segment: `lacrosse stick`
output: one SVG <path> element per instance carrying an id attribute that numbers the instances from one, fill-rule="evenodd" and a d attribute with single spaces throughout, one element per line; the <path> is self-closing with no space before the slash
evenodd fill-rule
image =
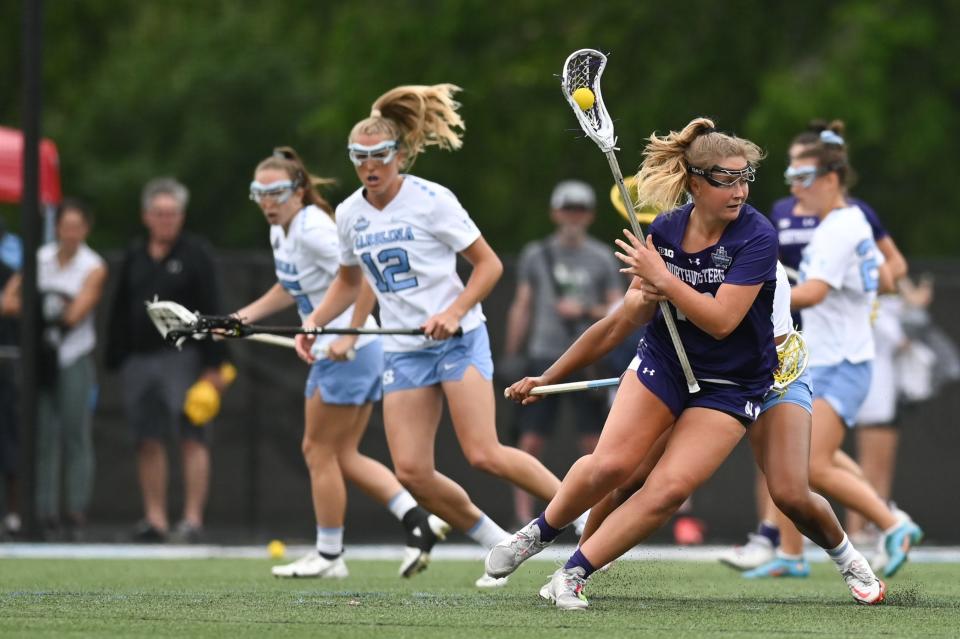
<path id="1" fill-rule="evenodd" d="M 620 382 L 619 377 L 582 381 L 547 385 L 536 387 L 530 391 L 529 395 L 549 395 L 595 389 L 618 386 Z M 504 389 L 504 397 L 508 399 L 508 389 Z"/>
<path id="2" fill-rule="evenodd" d="M 198 322 L 198 315 L 189 311 L 181 305 L 174 302 L 155 300 L 147 303 L 147 313 L 165 341 L 174 345 L 179 349 L 187 338 L 202 339 L 209 334 L 191 332 Z M 242 337 L 249 340 L 287 348 L 295 349 L 295 340 L 291 337 L 267 334 L 251 334 Z M 346 353 L 346 359 L 353 360 L 356 356 L 356 351 L 351 348 Z M 325 357 L 328 353 L 325 348 L 322 353 Z"/>
<path id="3" fill-rule="evenodd" d="M 166 341 L 178 345 L 189 337 L 200 339 L 206 336 L 226 338 L 246 338 L 251 339 L 272 336 L 289 336 L 301 334 L 314 335 L 424 335 L 424 328 L 340 328 L 318 327 L 309 329 L 298 326 L 264 326 L 244 323 L 241 319 L 234 316 L 205 315 L 192 313 L 180 305 L 169 301 L 147 302 L 147 313 Z M 463 336 L 463 330 L 459 327 L 453 336 Z"/>
<path id="4" fill-rule="evenodd" d="M 630 219 L 633 234 L 643 243 L 646 239 L 641 229 L 616 156 L 616 138 L 612 121 L 603 102 L 600 84 L 600 79 L 607 60 L 605 55 L 593 49 L 581 49 L 568 56 L 562 71 L 562 92 L 573 110 L 585 134 L 596 143 L 606 157 Z M 698 392 L 699 386 L 693 374 L 690 363 L 682 343 L 672 314 L 666 301 L 660 301 L 660 307 L 684 374 L 690 394 Z M 593 103 L 589 104 L 589 94 L 585 102 L 581 96 L 584 108 L 574 98 L 574 93 L 579 89 L 587 89 L 593 95 Z"/>
<path id="5" fill-rule="evenodd" d="M 146 303 L 147 313 L 164 340 L 180 348 L 185 340 L 189 337 L 200 339 L 203 335 L 195 335 L 190 328 L 198 324 L 198 315 L 189 311 L 181 305 L 175 302 L 154 300 Z M 250 335 L 246 337 L 251 340 L 289 348 L 295 348 L 295 343 L 293 338 L 274 335 Z"/>
<path id="6" fill-rule="evenodd" d="M 801 333 L 792 329 L 784 341 L 776 347 L 778 359 L 778 367 L 774 373 L 774 382 L 772 386 L 773 390 L 782 394 L 786 392 L 787 387 L 794 381 L 806 370 L 809 359 L 809 351 Z"/>

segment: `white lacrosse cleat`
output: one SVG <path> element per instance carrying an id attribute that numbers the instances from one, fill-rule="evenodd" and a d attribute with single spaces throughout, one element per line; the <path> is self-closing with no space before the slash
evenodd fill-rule
<path id="1" fill-rule="evenodd" d="M 475 587 L 485 589 L 495 589 L 503 587 L 507 585 L 509 578 L 508 576 L 497 578 L 484 573 L 482 576 L 475 581 Z"/>
<path id="2" fill-rule="evenodd" d="M 330 561 L 315 551 L 289 564 L 274 566 L 271 571 L 275 577 L 305 578 L 325 578 L 342 579 L 348 577 L 349 572 L 341 556 Z"/>
<path id="3" fill-rule="evenodd" d="M 537 554 L 553 542 L 540 542 L 540 531 L 535 519 L 527 525 L 492 548 L 485 559 L 485 566 L 486 574 L 492 577 L 504 577 L 513 573 L 523 561 Z"/>
<path id="4" fill-rule="evenodd" d="M 407 539 L 404 557 L 399 570 L 400 576 L 407 578 L 426 570 L 430 562 L 432 549 L 437 542 L 445 539 L 452 528 L 448 523 L 431 513 L 415 523 L 411 529 L 407 531 Z"/>
<path id="5" fill-rule="evenodd" d="M 862 554 L 857 552 L 857 556 L 845 565 L 840 572 L 854 599 L 858 604 L 871 605 L 877 605 L 883 603 L 885 599 L 885 583 L 877 578 L 870 566 Z"/>
<path id="6" fill-rule="evenodd" d="M 542 598 L 555 603 L 556 607 L 565 610 L 579 610 L 586 609 L 589 604 L 587 599 L 583 592 L 587 580 L 583 575 L 583 569 L 578 567 L 567 569 L 561 568 L 556 571 L 545 585 L 540 589 L 539 594 Z"/>
<path id="7" fill-rule="evenodd" d="M 776 550 L 771 542 L 766 536 L 755 533 L 748 533 L 748 543 L 742 546 L 737 546 L 722 553 L 718 560 L 723 564 L 740 571 L 751 570 L 769 562 L 775 558 Z"/>

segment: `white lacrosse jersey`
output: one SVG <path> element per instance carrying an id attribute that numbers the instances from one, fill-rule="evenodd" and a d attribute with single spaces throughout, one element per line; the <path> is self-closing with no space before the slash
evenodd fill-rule
<path id="1" fill-rule="evenodd" d="M 336 224 L 326 212 L 312 204 L 297 213 L 291 222 L 286 233 L 281 225 L 272 225 L 269 231 L 277 280 L 295 300 L 301 320 L 305 319 L 322 300 L 339 269 L 339 251 Z M 340 336 L 334 335 L 318 335 L 311 353 L 318 358 L 323 358 L 327 346 Z M 330 328 L 349 328 L 355 310 L 352 304 L 347 310 L 326 325 Z M 360 336 L 356 344 L 357 349 L 373 340 L 376 336 Z M 372 315 L 367 318 L 364 326 L 372 328 L 378 327 Z"/>
<path id="2" fill-rule="evenodd" d="M 791 286 L 785 269 L 782 263 L 778 261 L 776 271 L 776 287 L 774 295 L 772 319 L 774 328 L 774 337 L 780 337 L 789 334 L 793 327 L 793 322 L 790 310 L 790 292 Z"/>
<path id="3" fill-rule="evenodd" d="M 359 265 L 379 301 L 381 323 L 384 327 L 415 328 L 423 326 L 428 318 L 448 308 L 465 287 L 456 271 L 456 256 L 481 236 L 480 231 L 451 191 L 441 185 L 405 174 L 399 193 L 383 210 L 376 209 L 364 198 L 362 187 L 338 206 L 336 216 L 340 245 L 340 264 Z M 385 336 L 384 349 L 388 352 L 413 351 L 436 343 L 420 336 Z M 465 314 L 460 322 L 463 331 L 467 332 L 481 325 L 485 319 L 479 302 Z"/>
<path id="4" fill-rule="evenodd" d="M 816 279 L 826 282 L 830 288 L 825 299 L 815 306 L 801 310 L 804 335 L 809 348 L 811 366 L 824 366 L 838 364 L 845 360 L 855 364 L 874 359 L 874 339 L 871 327 L 873 310 L 879 283 L 879 267 L 884 260 L 875 243 L 872 231 L 862 211 L 856 205 L 832 211 L 817 227 L 809 243 L 803 250 L 799 272 L 801 282 Z"/>

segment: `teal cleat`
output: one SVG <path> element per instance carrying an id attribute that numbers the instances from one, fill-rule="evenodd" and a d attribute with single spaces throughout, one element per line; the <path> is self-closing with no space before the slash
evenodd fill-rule
<path id="1" fill-rule="evenodd" d="M 805 558 L 799 560 L 782 558 L 778 556 L 766 563 L 754 569 L 742 573 L 743 577 L 749 579 L 756 579 L 778 577 L 785 577 L 804 578 L 809 576 L 810 572 L 810 568 L 809 564 Z"/>
<path id="2" fill-rule="evenodd" d="M 917 545 L 923 540 L 923 531 L 911 519 L 903 522 L 889 534 L 885 535 L 882 541 L 882 547 L 887 559 L 883 567 L 883 576 L 892 578 L 907 560 L 909 553 L 913 546 Z"/>

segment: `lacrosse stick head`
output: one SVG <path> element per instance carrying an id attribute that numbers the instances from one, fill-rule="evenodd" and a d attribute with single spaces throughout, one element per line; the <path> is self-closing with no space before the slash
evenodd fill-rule
<path id="1" fill-rule="evenodd" d="M 160 301 L 156 299 L 146 302 L 147 314 L 165 341 L 179 348 L 188 337 L 192 337 L 198 322 L 197 315 L 189 311 L 181 305 L 170 301 Z"/>
<path id="2" fill-rule="evenodd" d="M 566 60 L 563 67 L 561 88 L 566 99 L 572 108 L 585 134 L 593 140 L 605 154 L 615 148 L 616 140 L 613 123 L 605 107 L 601 92 L 600 79 L 608 58 L 603 53 L 592 49 L 581 49 L 572 53 Z M 574 92 L 582 88 L 588 89 L 593 93 L 594 99 L 593 105 L 586 109 L 582 108 L 574 98 Z"/>
<path id="3" fill-rule="evenodd" d="M 773 390 L 781 393 L 806 370 L 809 359 L 809 352 L 805 341 L 800 332 L 792 329 L 784 341 L 776 347 L 778 359 L 778 366 L 774 374 Z"/>

